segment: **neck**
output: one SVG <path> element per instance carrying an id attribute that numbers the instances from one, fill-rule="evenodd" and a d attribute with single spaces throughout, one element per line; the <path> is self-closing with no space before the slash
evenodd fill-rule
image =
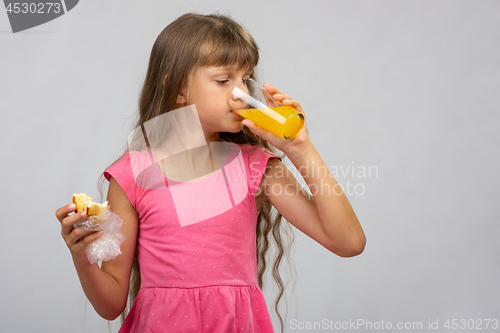
<path id="1" fill-rule="evenodd" d="M 205 132 L 204 135 L 205 135 L 205 139 L 207 143 L 210 142 L 218 142 L 220 141 L 219 132 L 211 133 L 209 133 Z"/>

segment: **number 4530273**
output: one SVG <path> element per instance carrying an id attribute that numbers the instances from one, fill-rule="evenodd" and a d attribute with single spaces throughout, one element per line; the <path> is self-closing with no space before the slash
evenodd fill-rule
<path id="1" fill-rule="evenodd" d="M 467 329 L 471 330 L 478 329 L 476 330 L 489 329 L 499 329 L 499 323 L 498 319 L 448 319 L 443 326 L 445 328 L 454 330 L 459 329 Z"/>
<path id="2" fill-rule="evenodd" d="M 41 14 L 46 13 L 61 13 L 61 3 L 33 3 L 25 2 L 23 3 L 9 3 L 5 10 L 9 13 L 25 13 L 23 14 L 29 13 L 33 14 L 37 13 Z"/>

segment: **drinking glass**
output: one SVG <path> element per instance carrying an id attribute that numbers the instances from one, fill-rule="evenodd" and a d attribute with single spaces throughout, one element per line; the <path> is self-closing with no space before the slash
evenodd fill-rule
<path id="1" fill-rule="evenodd" d="M 232 92 L 233 97 L 241 100 L 247 105 L 246 108 L 235 110 L 233 111 L 243 117 L 252 120 L 258 126 L 286 140 L 290 140 L 294 139 L 302 128 L 304 123 L 304 116 L 291 106 L 276 106 L 276 104 L 265 88 L 259 85 L 254 79 L 245 79 L 234 88 Z"/>

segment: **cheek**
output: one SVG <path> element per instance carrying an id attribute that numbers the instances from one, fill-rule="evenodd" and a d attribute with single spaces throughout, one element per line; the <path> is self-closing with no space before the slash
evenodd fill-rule
<path id="1" fill-rule="evenodd" d="M 190 105 L 191 104 L 198 104 L 202 105 L 206 101 L 209 94 L 203 89 L 197 89 L 197 87 L 192 87 L 194 88 L 189 91 L 191 92 L 187 95 L 187 99 Z"/>
<path id="2" fill-rule="evenodd" d="M 207 108 L 207 109 L 212 108 L 219 108 L 223 99 L 220 94 L 219 92 L 219 94 L 215 91 L 204 90 L 197 93 L 196 96 L 193 96 L 193 103 L 200 107 Z"/>

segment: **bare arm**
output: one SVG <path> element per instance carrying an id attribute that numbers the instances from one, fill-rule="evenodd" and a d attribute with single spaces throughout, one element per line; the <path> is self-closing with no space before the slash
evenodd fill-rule
<path id="1" fill-rule="evenodd" d="M 241 122 L 254 133 L 284 152 L 299 171 L 308 185 L 312 195 L 308 194 L 300 185 L 284 164 L 276 159 L 269 160 L 265 175 L 259 188 L 264 191 L 264 197 L 293 225 L 332 252 L 343 257 L 351 257 L 359 254 L 364 250 L 366 239 L 362 228 L 350 203 L 339 185 L 327 167 L 308 135 L 307 120 L 305 119 L 304 127 L 294 140 L 286 141 L 256 126 L 252 121 L 246 119 Z M 292 106 L 305 117 L 304 111 L 299 103 L 276 88 L 266 83 L 264 86 L 278 104 Z"/>
<path id="2" fill-rule="evenodd" d="M 316 149 L 312 145 L 306 154 L 292 160 L 293 163 L 301 173 L 313 195 L 306 192 L 284 164 L 276 159 L 270 159 L 263 182 L 263 189 L 265 196 L 287 220 L 300 230 L 332 252 L 343 257 L 349 257 L 357 255 L 363 251 L 366 241 L 364 233 L 353 209 L 338 183 L 330 173 Z"/>
<path id="3" fill-rule="evenodd" d="M 69 204 L 56 210 L 56 216 L 61 222 L 62 236 L 71 252 L 74 264 L 78 274 L 84 292 L 98 314 L 105 319 L 113 320 L 122 313 L 126 305 L 131 269 L 134 260 L 138 226 L 138 216 L 129 199 L 115 180 L 111 177 L 107 198 L 111 210 L 123 219 L 122 230 L 127 239 L 121 245 L 121 254 L 114 259 L 102 263 L 101 268 L 96 264 L 90 264 L 84 251 L 88 245 L 101 236 L 101 234 L 86 231 L 81 228 L 73 228 L 73 224 L 86 218 L 79 214 L 67 215 L 72 211 Z"/>

